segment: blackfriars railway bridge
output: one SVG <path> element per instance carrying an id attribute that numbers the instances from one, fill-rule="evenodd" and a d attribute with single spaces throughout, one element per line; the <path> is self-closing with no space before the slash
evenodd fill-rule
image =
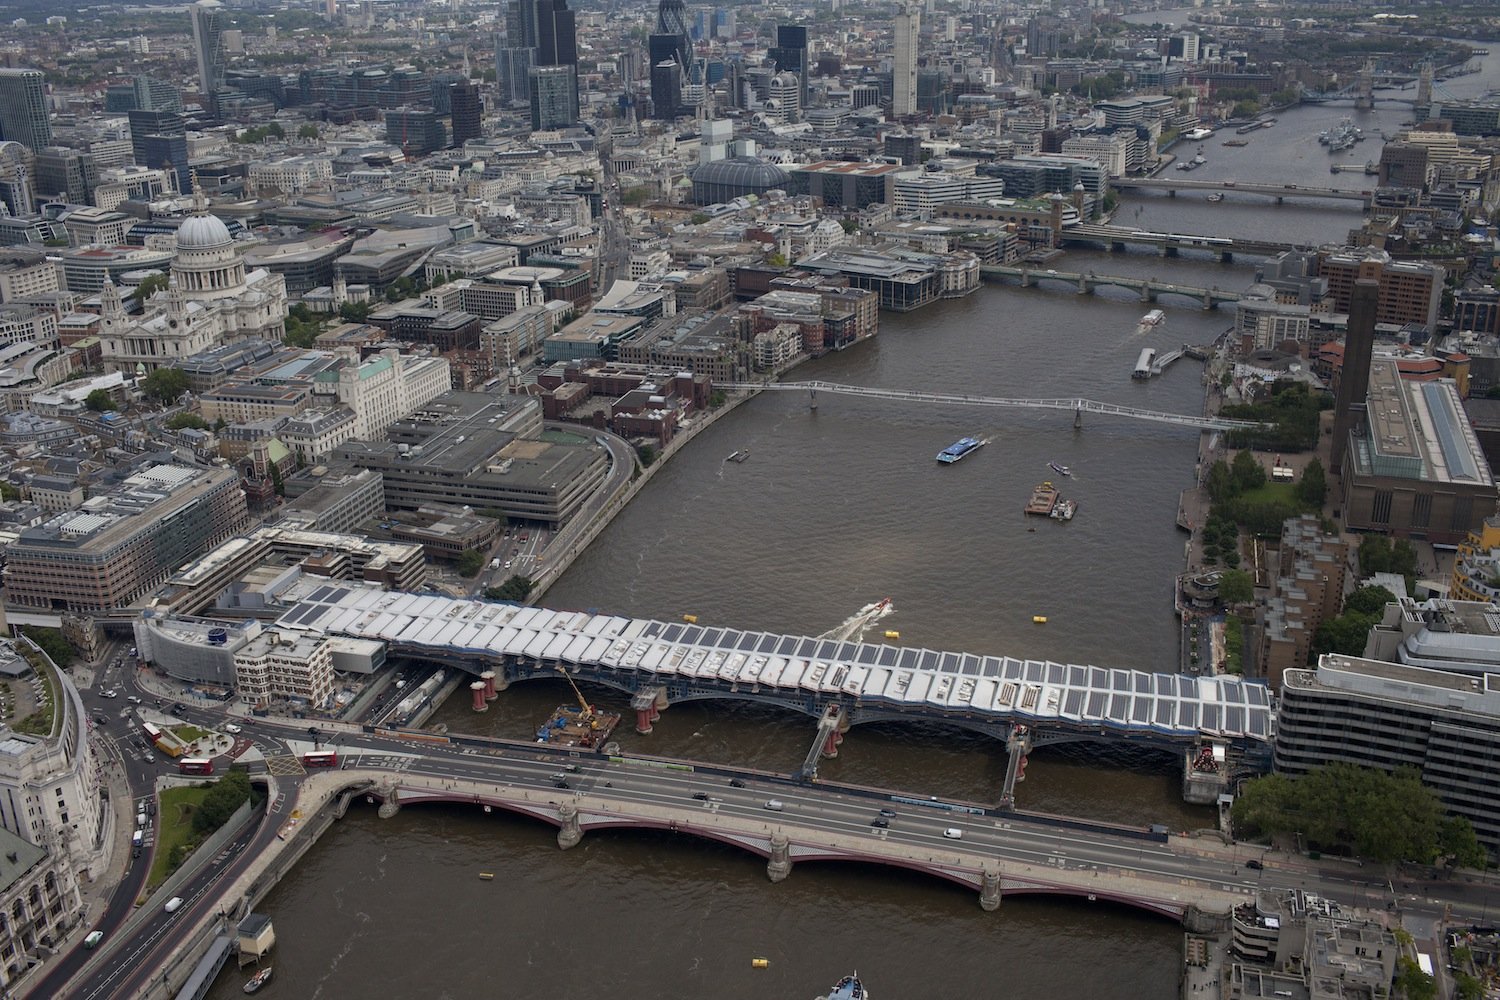
<path id="1" fill-rule="evenodd" d="M 565 675 L 630 694 L 638 731 L 649 732 L 660 713 L 676 702 L 710 699 L 748 701 L 783 707 L 819 720 L 802 774 L 814 775 L 819 757 L 833 754 L 851 726 L 868 722 L 940 723 L 992 736 L 1005 742 L 1011 759 L 999 801 L 1008 804 L 1024 771 L 1026 754 L 1035 746 L 1083 741 L 1169 752 L 1186 760 L 1211 749 L 1220 751 L 1227 771 L 1265 768 L 1274 730 L 1269 693 L 1264 685 L 1228 676 L 1203 677 L 950 652 L 518 606 L 424 594 L 384 592 L 349 584 L 330 583 L 315 590 L 277 620 L 284 629 L 381 641 L 395 654 L 450 665 L 502 690 L 512 682 Z"/>

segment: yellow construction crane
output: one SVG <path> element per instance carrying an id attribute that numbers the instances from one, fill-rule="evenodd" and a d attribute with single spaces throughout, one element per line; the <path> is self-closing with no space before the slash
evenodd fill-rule
<path id="1" fill-rule="evenodd" d="M 598 723 L 595 716 L 595 711 L 587 701 L 578 687 L 564 667 L 559 664 L 558 672 L 567 680 L 575 695 L 582 709 L 584 722 L 594 729 L 598 729 Z"/>

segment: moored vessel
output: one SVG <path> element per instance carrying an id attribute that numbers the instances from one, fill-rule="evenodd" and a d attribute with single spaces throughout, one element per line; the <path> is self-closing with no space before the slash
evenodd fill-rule
<path id="1" fill-rule="evenodd" d="M 272 976 L 272 967 L 268 966 L 258 971 L 244 986 L 242 991 L 246 994 L 252 994 L 257 992 L 265 986 L 270 980 Z"/>
<path id="2" fill-rule="evenodd" d="M 1077 501 L 1070 499 L 1063 499 L 1058 502 L 1051 512 L 1050 517 L 1060 521 L 1067 521 L 1071 520 L 1076 512 L 1077 506 Z"/>
<path id="3" fill-rule="evenodd" d="M 1050 516 L 1059 498 L 1059 492 L 1050 481 L 1044 481 L 1033 489 L 1031 496 L 1024 509 L 1025 514 L 1040 516 Z"/>
<path id="4" fill-rule="evenodd" d="M 980 439 L 972 437 L 964 437 L 941 451 L 936 457 L 939 462 L 949 464 L 959 461 L 973 451 L 983 446 L 986 442 Z"/>

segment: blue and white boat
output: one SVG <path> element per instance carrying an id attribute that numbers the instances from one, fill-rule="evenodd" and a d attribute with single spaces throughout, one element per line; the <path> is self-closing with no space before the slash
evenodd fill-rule
<path id="1" fill-rule="evenodd" d="M 959 461 L 973 451 L 987 443 L 981 439 L 970 437 L 965 437 L 946 448 L 935 457 L 941 463 L 949 464 Z"/>
<path id="2" fill-rule="evenodd" d="M 869 995 L 864 989 L 857 973 L 853 975 L 842 977 L 826 997 L 820 997 L 816 1000 L 869 1000 Z"/>

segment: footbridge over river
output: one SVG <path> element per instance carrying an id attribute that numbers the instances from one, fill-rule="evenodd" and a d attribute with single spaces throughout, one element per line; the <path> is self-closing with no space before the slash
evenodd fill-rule
<path id="1" fill-rule="evenodd" d="M 1254 429 L 1262 425 L 1252 421 L 1155 411 L 1079 398 L 1009 398 L 937 393 L 858 386 L 813 380 L 801 382 L 715 383 L 716 387 L 729 391 L 792 391 L 810 393 L 815 408 L 818 392 L 900 402 L 1026 409 L 1061 410 L 1075 414 L 1075 426 L 1081 426 L 1082 414 L 1086 413 L 1168 424 L 1202 430 Z"/>
<path id="2" fill-rule="evenodd" d="M 1265 685 L 1229 676 L 1205 677 L 979 655 L 529 607 L 433 595 L 383 591 L 348 581 L 320 584 L 277 620 L 284 629 L 380 641 L 394 653 L 448 664 L 477 675 L 492 671 L 497 690 L 520 680 L 568 675 L 631 694 L 638 711 L 637 728 L 648 733 L 655 715 L 675 701 L 731 698 L 776 705 L 821 719 L 836 705 L 841 729 L 871 721 L 937 722 L 1005 738 L 1019 754 L 1032 745 L 1087 740 L 1149 747 L 1179 753 L 1211 744 L 1224 747 L 1252 767 L 1266 764 L 1273 735 L 1272 705 Z"/>

